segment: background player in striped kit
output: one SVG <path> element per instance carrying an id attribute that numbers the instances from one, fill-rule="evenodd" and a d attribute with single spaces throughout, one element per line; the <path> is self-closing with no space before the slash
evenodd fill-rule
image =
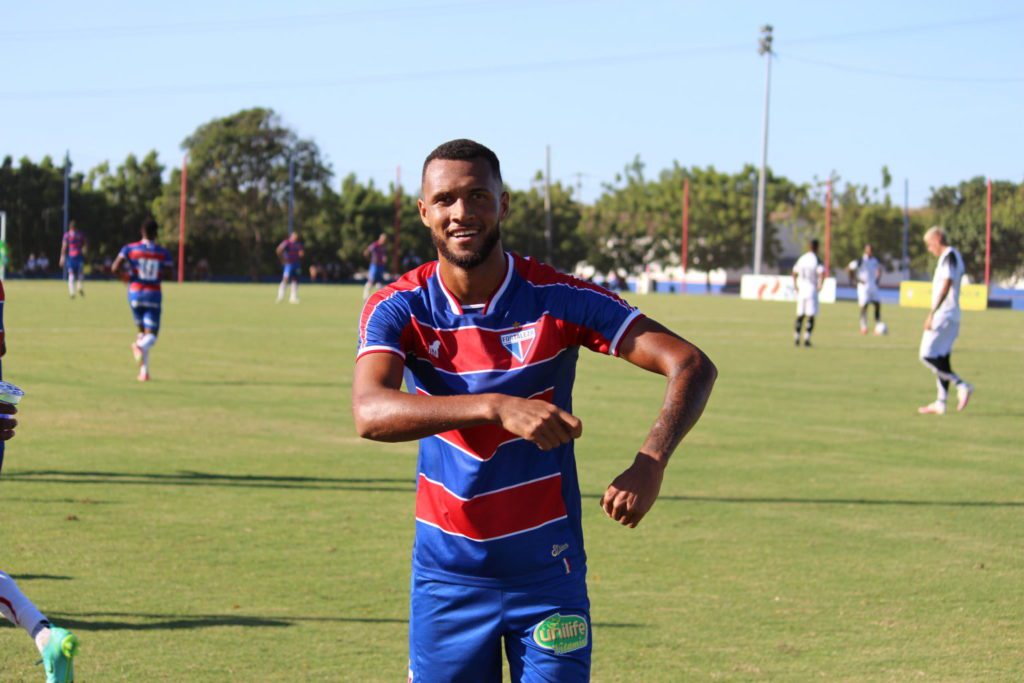
<path id="1" fill-rule="evenodd" d="M 702 414 L 717 372 L 701 350 L 640 313 L 611 292 L 501 249 L 500 223 L 509 210 L 509 196 L 503 189 L 498 159 L 490 149 L 469 140 L 455 140 L 437 147 L 424 162 L 420 215 L 438 249 L 439 259 L 413 270 L 372 296 L 363 308 L 353 388 L 353 411 L 360 436 L 386 442 L 420 439 L 411 607 L 409 681 L 501 681 L 501 643 L 507 654 L 512 680 L 584 681 L 589 679 L 591 643 L 580 499 L 573 448 L 584 427 L 572 411 L 572 389 L 579 346 L 618 357 L 668 378 L 665 398 L 655 422 L 630 466 L 610 484 L 600 502 L 607 515 L 624 525 L 634 528 L 655 503 L 670 454 Z"/>
<path id="2" fill-rule="evenodd" d="M 801 329 L 806 316 L 807 322 L 806 332 L 803 338 L 803 344 L 807 347 L 811 346 L 811 338 L 819 305 L 819 293 L 823 285 L 825 276 L 824 269 L 817 255 L 819 244 L 817 239 L 811 239 L 808 243 L 808 249 L 796 262 L 793 267 L 792 272 L 797 299 L 796 318 L 794 336 L 794 345 L 799 346 L 801 339 Z"/>
<path id="3" fill-rule="evenodd" d="M 369 266 L 367 280 L 364 286 L 363 298 L 365 302 L 373 292 L 378 290 L 384 285 L 387 261 L 387 234 L 381 233 L 378 238 L 364 249 L 364 256 L 369 257 Z"/>
<path id="4" fill-rule="evenodd" d="M 157 340 L 162 309 L 162 277 L 172 277 L 173 260 L 170 253 L 155 242 L 158 231 L 157 223 L 152 217 L 143 221 L 141 228 L 142 240 L 124 245 L 112 265 L 112 272 L 119 273 L 123 266 L 127 266 L 128 285 L 128 300 L 138 332 L 135 340 L 131 346 L 134 358 L 139 366 L 138 381 L 149 381 L 149 354 Z"/>
<path id="5" fill-rule="evenodd" d="M 68 230 L 63 236 L 59 263 L 60 267 L 65 268 L 67 277 L 69 296 L 73 299 L 76 294 L 84 296 L 83 277 L 85 236 L 77 230 L 75 220 L 69 222 Z"/>
<path id="6" fill-rule="evenodd" d="M 20 627 L 31 637 L 42 657 L 47 683 L 64 683 L 74 681 L 73 658 L 78 652 L 78 638 L 65 629 L 53 626 L 37 607 L 20 589 L 10 575 L 0 570 L 0 614 L 16 626 Z M 14 437 L 17 423 L 13 416 L 18 412 L 15 406 L 5 402 L 0 402 L 0 470 L 3 466 L 5 442 Z M 6 341 L 3 324 L 3 307 L 5 303 L 4 287 L 0 281 L 0 357 L 6 354 Z"/>
<path id="7" fill-rule="evenodd" d="M 957 410 L 961 411 L 966 407 L 975 388 L 954 373 L 951 366 L 951 351 L 959 332 L 961 314 L 959 302 L 961 283 L 964 273 L 964 261 L 959 252 L 948 244 L 948 239 L 941 227 L 934 226 L 925 233 L 924 240 L 929 253 L 938 258 L 932 284 L 932 305 L 925 322 L 919 353 L 920 360 L 936 375 L 937 397 L 935 401 L 918 409 L 921 414 L 945 414 L 950 381 L 956 386 L 958 398 Z"/>
<path id="8" fill-rule="evenodd" d="M 859 327 L 861 335 L 866 335 L 868 331 L 867 320 L 867 310 L 869 304 L 873 304 L 876 327 L 881 322 L 880 311 L 880 298 L 879 287 L 881 275 L 881 267 L 879 262 L 873 255 L 873 246 L 865 243 L 863 254 L 860 258 L 850 262 L 848 266 L 848 273 L 852 283 L 856 283 L 859 312 Z"/>
<path id="9" fill-rule="evenodd" d="M 286 287 L 290 281 L 291 289 L 289 303 L 299 304 L 298 291 L 298 281 L 301 274 L 301 260 L 305 254 L 303 244 L 299 241 L 297 232 L 293 232 L 277 246 L 276 252 L 283 266 L 282 277 L 277 296 L 277 304 L 283 301 Z"/>

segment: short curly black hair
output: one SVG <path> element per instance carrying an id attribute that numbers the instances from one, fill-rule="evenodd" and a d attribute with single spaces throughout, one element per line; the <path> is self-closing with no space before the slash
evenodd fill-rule
<path id="1" fill-rule="evenodd" d="M 144 219 L 141 224 L 141 229 L 142 233 L 146 238 L 151 240 L 156 239 L 158 232 L 158 225 L 155 219 L 151 216 Z"/>
<path id="2" fill-rule="evenodd" d="M 430 162 L 434 160 L 466 160 L 483 159 L 487 161 L 497 181 L 502 182 L 499 158 L 491 149 L 477 142 L 467 139 L 456 139 L 441 144 L 430 153 L 424 161 L 421 178 L 423 177 Z"/>

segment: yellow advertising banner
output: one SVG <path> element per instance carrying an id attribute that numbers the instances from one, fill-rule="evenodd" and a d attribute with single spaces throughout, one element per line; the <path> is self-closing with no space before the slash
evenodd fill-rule
<path id="1" fill-rule="evenodd" d="M 928 281 L 903 281 L 900 285 L 900 307 L 931 308 L 931 291 L 932 283 Z M 961 286 L 960 305 L 962 310 L 987 310 L 988 289 L 985 285 L 967 284 Z"/>

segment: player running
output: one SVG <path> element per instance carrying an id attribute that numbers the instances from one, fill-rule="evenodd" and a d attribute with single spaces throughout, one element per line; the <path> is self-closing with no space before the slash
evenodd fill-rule
<path id="1" fill-rule="evenodd" d="M 877 326 L 881 323 L 880 310 L 880 295 L 879 291 L 881 274 L 881 267 L 879 262 L 873 255 L 873 248 L 871 244 L 865 244 L 863 255 L 858 259 L 852 260 L 848 266 L 848 274 L 852 283 L 856 282 L 859 311 L 860 334 L 866 335 L 868 330 L 867 323 L 867 310 L 869 304 L 873 304 L 876 334 L 880 333 Z"/>
<path id="2" fill-rule="evenodd" d="M 811 338 L 819 305 L 819 293 L 824 283 L 825 274 L 824 269 L 817 255 L 819 244 L 818 239 L 811 239 L 808 243 L 808 251 L 798 258 L 792 269 L 792 273 L 797 296 L 797 305 L 794 338 L 794 345 L 799 347 L 802 327 L 806 316 L 808 325 L 802 342 L 805 347 L 811 347 Z"/>
<path id="3" fill-rule="evenodd" d="M 949 385 L 952 381 L 956 387 L 958 399 L 957 410 L 961 411 L 965 409 L 974 390 L 973 386 L 953 372 L 951 366 L 951 351 L 959 332 L 961 314 L 959 300 L 962 278 L 964 274 L 964 263 L 962 255 L 948 244 L 948 239 L 943 229 L 935 225 L 925 233 L 924 240 L 928 251 L 938 258 L 932 284 L 932 305 L 925 322 L 919 352 L 920 360 L 936 375 L 937 397 L 935 401 L 918 409 L 919 414 L 945 414 Z"/>
<path id="4" fill-rule="evenodd" d="M 68 230 L 63 236 L 59 262 L 59 266 L 66 269 L 69 297 L 74 300 L 76 293 L 84 298 L 83 275 L 85 238 L 83 234 L 77 230 L 75 220 L 69 222 Z"/>
<path id="5" fill-rule="evenodd" d="M 382 233 L 378 238 L 364 249 L 364 255 L 370 258 L 368 277 L 364 287 L 363 297 L 364 303 L 373 292 L 378 290 L 384 285 L 387 260 L 387 235 Z"/>
<path id="6" fill-rule="evenodd" d="M 121 250 L 112 265 L 112 272 L 119 273 L 126 264 L 129 284 L 128 291 L 128 301 L 139 332 L 131 346 L 134 358 L 139 366 L 138 380 L 142 382 L 149 381 L 149 362 L 150 352 L 157 340 L 162 309 L 161 278 L 172 276 L 173 261 L 170 253 L 155 242 L 159 230 L 154 218 L 146 218 L 141 225 L 142 240 L 125 245 Z"/>
<path id="7" fill-rule="evenodd" d="M 65 629 L 54 626 L 19 588 L 15 581 L 7 574 L 0 570 L 0 614 L 16 626 L 21 627 L 32 639 L 41 656 L 47 683 L 69 683 L 74 680 L 73 659 L 78 653 L 78 638 Z M 13 416 L 18 412 L 15 405 L 0 400 L 0 466 L 2 466 L 4 443 L 14 437 L 17 423 Z M 4 304 L 4 291 L 0 281 L 0 357 L 7 353 L 3 325 L 2 308 Z"/>
<path id="8" fill-rule="evenodd" d="M 358 432 L 362 437 L 389 442 L 420 439 L 410 625 L 410 681 L 502 681 L 502 642 L 513 680 L 588 681 L 591 657 L 590 615 L 578 485 L 573 442 L 583 434 L 582 422 L 570 412 L 579 347 L 619 357 L 667 378 L 666 397 L 654 424 L 631 465 L 609 485 L 600 503 L 608 516 L 626 526 L 635 528 L 656 501 L 670 454 L 702 414 L 716 376 L 714 365 L 698 348 L 643 315 L 613 293 L 502 249 L 500 224 L 509 211 L 509 194 L 503 190 L 499 162 L 491 150 L 471 140 L 455 140 L 439 146 L 425 160 L 419 211 L 438 251 L 439 260 L 420 266 L 371 296 L 363 308 L 353 386 L 353 410 Z"/>
<path id="9" fill-rule="evenodd" d="M 298 282 L 301 272 L 301 260 L 304 256 L 303 244 L 299 241 L 297 232 L 293 232 L 277 246 L 276 252 L 283 266 L 283 273 L 276 301 L 279 303 L 283 301 L 287 284 L 291 282 L 290 304 L 299 304 L 298 291 Z"/>

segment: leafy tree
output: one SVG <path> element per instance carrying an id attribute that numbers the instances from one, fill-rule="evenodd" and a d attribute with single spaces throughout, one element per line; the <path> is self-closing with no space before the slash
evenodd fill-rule
<path id="1" fill-rule="evenodd" d="M 283 125 L 278 115 L 268 108 L 252 108 L 203 124 L 181 144 L 189 155 L 188 180 L 188 239 L 191 254 L 202 253 L 218 272 L 246 272 L 255 279 L 276 269 L 275 249 L 277 242 L 287 234 L 287 221 L 290 159 L 295 161 L 295 218 L 297 229 L 303 232 L 307 222 L 323 218 L 321 203 L 329 196 L 330 169 L 322 162 L 318 146 Z M 156 206 L 160 216 L 166 243 L 177 244 L 180 170 L 175 169 Z"/>
<path id="2" fill-rule="evenodd" d="M 545 262 L 549 262 L 545 231 L 546 223 L 543 174 L 538 171 L 529 190 L 516 190 L 506 188 L 510 195 L 510 212 L 502 224 L 502 243 L 504 248 Z M 586 252 L 582 239 L 577 230 L 581 215 L 581 206 L 573 200 L 571 189 L 558 182 L 551 185 L 552 248 L 551 264 L 564 270 L 572 270 L 576 263 L 583 259 Z"/>
<path id="3" fill-rule="evenodd" d="M 944 186 L 933 189 L 928 205 L 934 211 L 933 220 L 945 229 L 952 243 L 963 254 L 967 272 L 974 282 L 984 282 L 986 243 L 986 208 L 987 194 L 986 179 L 976 177 L 953 186 Z M 1024 186 L 1005 181 L 995 181 L 993 185 L 992 252 L 992 279 L 1020 277 L 1024 275 Z"/>

